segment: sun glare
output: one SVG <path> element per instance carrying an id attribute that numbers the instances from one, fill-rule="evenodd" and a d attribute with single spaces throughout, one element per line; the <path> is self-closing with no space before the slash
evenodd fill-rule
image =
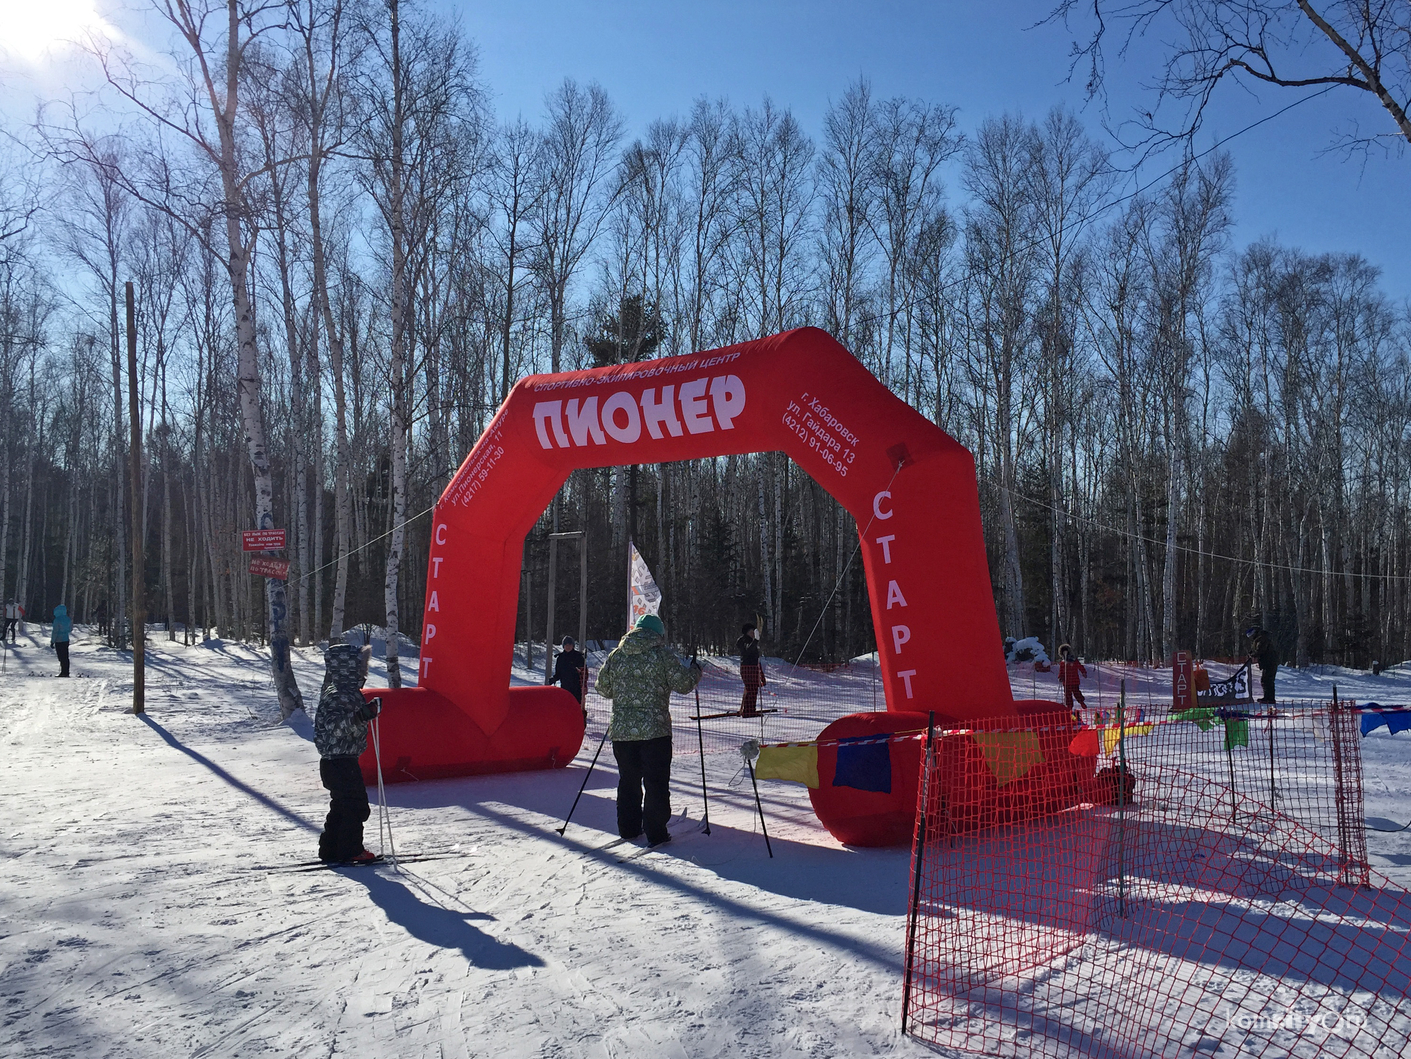
<path id="1" fill-rule="evenodd" d="M 7 52 L 13 57 L 37 64 L 65 51 L 92 31 L 103 27 L 103 21 L 94 8 L 93 0 L 0 0 L 0 51 Z"/>

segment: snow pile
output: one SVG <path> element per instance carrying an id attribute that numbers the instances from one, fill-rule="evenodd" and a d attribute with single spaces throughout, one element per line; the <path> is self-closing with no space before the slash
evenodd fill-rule
<path id="1" fill-rule="evenodd" d="M 1010 663 L 1025 662 L 1032 662 L 1045 666 L 1052 664 L 1041 641 L 1036 637 L 1031 636 L 1016 640 L 1006 639 L 1005 643 L 1006 655 L 1006 661 Z"/>

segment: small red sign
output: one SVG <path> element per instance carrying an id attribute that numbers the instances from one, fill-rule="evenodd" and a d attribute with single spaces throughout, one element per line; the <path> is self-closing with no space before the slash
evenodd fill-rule
<path id="1" fill-rule="evenodd" d="M 254 575 L 283 580 L 287 578 L 288 570 L 290 565 L 288 560 L 263 557 L 255 557 L 250 560 L 249 572 Z"/>
<path id="2" fill-rule="evenodd" d="M 249 552 L 259 551 L 282 550 L 286 548 L 286 531 L 282 529 L 242 531 L 242 546 L 244 551 Z"/>

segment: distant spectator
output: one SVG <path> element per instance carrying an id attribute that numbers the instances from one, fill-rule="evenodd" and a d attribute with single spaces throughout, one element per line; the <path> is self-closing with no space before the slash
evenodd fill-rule
<path id="1" fill-rule="evenodd" d="M 735 646 L 741 655 L 740 672 L 744 687 L 740 712 L 741 716 L 758 716 L 757 699 L 758 690 L 767 683 L 761 663 L 761 651 L 759 643 L 759 631 L 755 623 L 745 623 Z"/>
<path id="2" fill-rule="evenodd" d="M 1088 674 L 1085 666 L 1074 656 L 1070 645 L 1065 643 L 1060 646 L 1058 651 L 1060 659 L 1058 669 L 1059 680 L 1064 692 L 1065 706 L 1073 711 L 1075 698 L 1080 707 L 1086 707 L 1086 702 L 1080 687 L 1080 680 Z"/>
<path id="3" fill-rule="evenodd" d="M 1268 631 L 1258 626 L 1251 626 L 1245 633 L 1248 644 L 1248 655 L 1260 668 L 1263 694 L 1259 702 L 1266 704 L 1276 704 L 1275 682 L 1280 660 L 1280 653 L 1272 637 Z"/>
<path id="4" fill-rule="evenodd" d="M 73 620 L 68 616 L 65 604 L 59 604 L 54 607 L 50 641 L 60 665 L 59 677 L 66 678 L 70 676 L 69 665 L 69 644 Z"/>
<path id="5" fill-rule="evenodd" d="M 24 608 L 11 599 L 6 602 L 5 613 L 5 626 L 3 635 L 0 635 L 0 639 L 7 637 L 12 644 L 16 642 L 17 626 L 24 618 Z"/>
<path id="6" fill-rule="evenodd" d="M 576 642 L 572 636 L 565 636 L 562 641 L 561 649 L 556 658 L 553 673 L 546 683 L 551 685 L 556 683 L 576 697 L 582 706 L 586 687 L 587 668 L 585 655 L 576 648 Z"/>

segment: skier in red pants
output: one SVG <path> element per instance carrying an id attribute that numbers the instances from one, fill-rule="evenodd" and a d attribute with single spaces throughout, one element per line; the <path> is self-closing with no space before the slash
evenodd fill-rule
<path id="1" fill-rule="evenodd" d="M 744 687 L 740 712 L 740 716 L 749 717 L 758 716 L 757 699 L 758 690 L 767 683 L 761 662 L 761 654 L 758 629 L 753 622 L 743 625 L 742 634 L 737 641 L 736 646 L 741 655 L 740 672 Z"/>
<path id="2" fill-rule="evenodd" d="M 1080 707 L 1086 707 L 1086 701 L 1080 689 L 1080 679 L 1087 675 L 1086 667 L 1073 656 L 1071 646 L 1065 643 L 1059 647 L 1059 665 L 1058 670 L 1059 680 L 1064 692 L 1065 705 L 1072 711 L 1075 720 L 1082 720 L 1074 706 L 1075 699 Z"/>

